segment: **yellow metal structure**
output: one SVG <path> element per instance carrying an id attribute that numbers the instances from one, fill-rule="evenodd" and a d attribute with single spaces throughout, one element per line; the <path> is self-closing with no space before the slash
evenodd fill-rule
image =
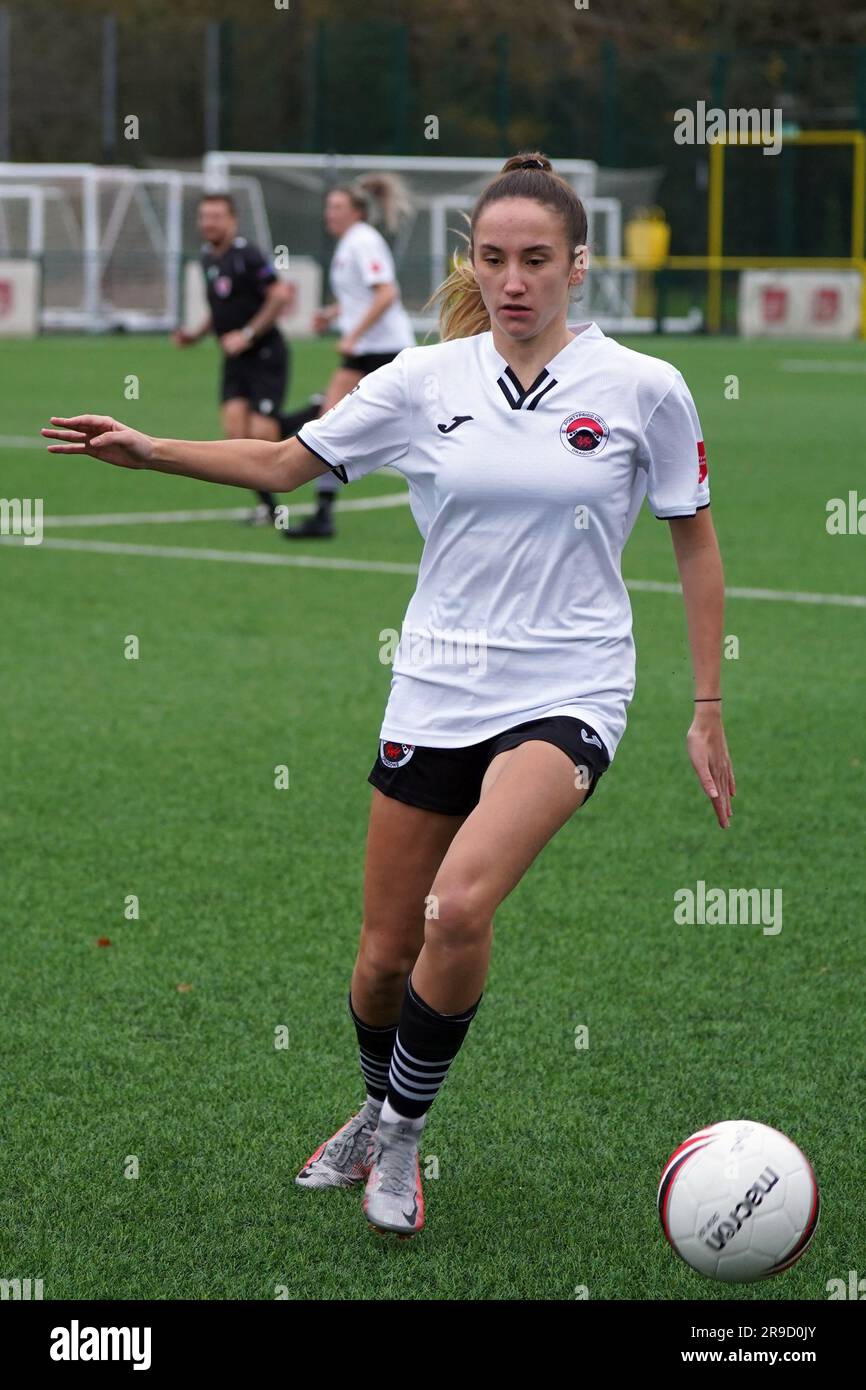
<path id="1" fill-rule="evenodd" d="M 804 145 L 849 145 L 852 149 L 852 207 L 849 257 L 724 256 L 723 251 L 724 209 L 724 153 L 727 145 L 762 144 L 762 140 L 751 137 L 718 141 L 709 148 L 708 233 L 706 256 L 667 256 L 653 265 L 654 270 L 706 270 L 708 278 L 707 325 L 710 331 L 719 332 L 722 321 L 722 272 L 763 268 L 777 269 L 859 270 L 862 280 L 860 327 L 861 337 L 866 338 L 866 135 L 862 131 L 802 131 L 783 136 L 784 143 Z M 632 269 L 648 273 L 647 246 L 628 242 L 629 225 L 626 229 L 626 257 L 622 259 L 595 257 L 593 263 L 602 267 Z"/>
<path id="2" fill-rule="evenodd" d="M 802 131 L 783 136 L 783 143 L 791 145 L 851 145 L 853 159 L 852 180 L 851 250 L 849 258 L 794 258 L 784 257 L 726 258 L 723 254 L 724 198 L 724 153 L 727 145 L 763 144 L 759 137 L 723 139 L 709 147 L 708 241 L 706 258 L 684 257 L 668 258 L 667 267 L 672 268 L 708 269 L 707 325 L 710 331 L 720 331 L 722 316 L 722 271 L 768 267 L 811 269 L 858 269 L 864 280 L 863 299 L 861 303 L 861 336 L 866 338 L 866 134 L 860 131 Z"/>

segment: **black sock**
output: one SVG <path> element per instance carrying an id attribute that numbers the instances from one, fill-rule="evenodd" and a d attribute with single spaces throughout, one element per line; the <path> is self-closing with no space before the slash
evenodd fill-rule
<path id="1" fill-rule="evenodd" d="M 330 518 L 331 511 L 335 495 L 335 491 L 326 491 L 317 491 L 317 500 L 318 504 L 317 519 L 326 520 Z"/>
<path id="2" fill-rule="evenodd" d="M 268 491 L 257 491 L 257 495 L 262 503 L 268 508 L 272 518 L 275 516 L 277 504 L 276 497 Z"/>
<path id="3" fill-rule="evenodd" d="M 466 1012 L 455 1015 L 441 1014 L 422 1001 L 413 988 L 410 974 L 407 978 L 403 1002 L 389 1071 L 387 1097 L 389 1103 L 399 1114 L 412 1118 L 420 1118 L 430 1108 L 444 1081 L 450 1066 L 460 1048 L 483 996 Z"/>
<path id="4" fill-rule="evenodd" d="M 309 403 L 308 405 L 294 412 L 287 413 L 277 412 L 276 418 L 280 431 L 281 440 L 294 436 L 304 424 L 318 418 L 321 412 L 321 403 Z"/>
<path id="5" fill-rule="evenodd" d="M 397 1031 L 397 1024 L 384 1027 L 371 1027 L 358 1018 L 353 1008 L 350 989 L 348 998 L 349 1010 L 356 1028 L 359 1047 L 361 1069 L 368 1095 L 383 1102 L 387 1093 L 388 1073 L 392 1050 Z"/>

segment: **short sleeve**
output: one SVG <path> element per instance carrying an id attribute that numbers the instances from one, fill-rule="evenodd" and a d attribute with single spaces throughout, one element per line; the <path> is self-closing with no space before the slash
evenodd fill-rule
<path id="1" fill-rule="evenodd" d="M 352 482 L 385 465 L 397 466 L 408 451 L 411 437 L 411 404 L 408 387 L 408 373 L 404 349 L 393 361 L 364 376 L 359 384 L 319 419 L 303 425 L 297 436 L 301 443 L 328 465 L 344 483 Z"/>
<path id="2" fill-rule="evenodd" d="M 647 499 L 653 514 L 660 519 L 694 515 L 699 510 L 708 506 L 710 501 L 706 454 L 700 422 L 692 397 L 681 374 L 677 371 L 675 380 L 653 410 L 644 429 L 644 462 L 647 469 Z"/>
<path id="3" fill-rule="evenodd" d="M 274 268 L 263 256 L 256 246 L 248 245 L 245 249 L 245 263 L 247 271 L 259 285 L 266 286 L 277 281 L 278 277 Z"/>
<path id="4" fill-rule="evenodd" d="M 383 238 L 375 233 L 372 235 L 366 234 L 359 238 L 355 251 L 361 277 L 364 285 L 368 288 L 385 283 L 392 283 L 395 279 L 395 269 L 392 255 Z"/>

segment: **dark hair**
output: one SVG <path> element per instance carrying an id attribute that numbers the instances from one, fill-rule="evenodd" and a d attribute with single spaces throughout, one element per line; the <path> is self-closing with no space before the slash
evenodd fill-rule
<path id="1" fill-rule="evenodd" d="M 490 322 L 471 261 L 476 225 L 481 212 L 491 204 L 505 198 L 531 198 L 558 213 L 562 219 L 567 245 L 576 253 L 578 248 L 585 246 L 588 226 L 583 204 L 571 185 L 553 170 L 550 160 L 540 152 L 525 151 L 509 158 L 498 175 L 488 184 L 479 196 L 469 220 L 469 235 L 465 237 L 470 258 L 462 259 L 455 252 L 452 272 L 429 299 L 428 306 L 440 300 L 440 336 L 442 340 L 468 336 L 489 330 Z"/>
<path id="2" fill-rule="evenodd" d="M 221 201 L 225 203 L 231 215 L 237 217 L 237 209 L 233 197 L 227 193 L 215 191 L 216 192 L 206 192 L 202 194 L 199 200 L 199 207 L 203 202 L 212 201 Z"/>

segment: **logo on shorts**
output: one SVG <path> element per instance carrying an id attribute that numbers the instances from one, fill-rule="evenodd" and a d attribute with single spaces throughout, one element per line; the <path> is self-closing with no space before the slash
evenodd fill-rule
<path id="1" fill-rule="evenodd" d="M 258 403 L 258 413 L 265 414 L 269 414 L 273 411 L 274 405 L 273 400 L 266 398 L 264 399 L 260 399 Z"/>
<path id="2" fill-rule="evenodd" d="M 588 744 L 594 745 L 600 749 L 601 751 L 602 745 L 600 738 L 594 733 L 591 736 L 586 729 L 581 726 L 581 737 L 584 742 Z"/>
<path id="3" fill-rule="evenodd" d="M 410 760 L 414 752 L 414 746 L 382 739 L 380 743 L 380 757 L 382 762 L 386 767 L 393 768 L 401 767 Z"/>
<path id="4" fill-rule="evenodd" d="M 609 428 L 602 418 L 591 412 L 578 412 L 567 417 L 560 428 L 560 438 L 567 449 L 583 456 L 599 454 L 609 438 Z"/>

